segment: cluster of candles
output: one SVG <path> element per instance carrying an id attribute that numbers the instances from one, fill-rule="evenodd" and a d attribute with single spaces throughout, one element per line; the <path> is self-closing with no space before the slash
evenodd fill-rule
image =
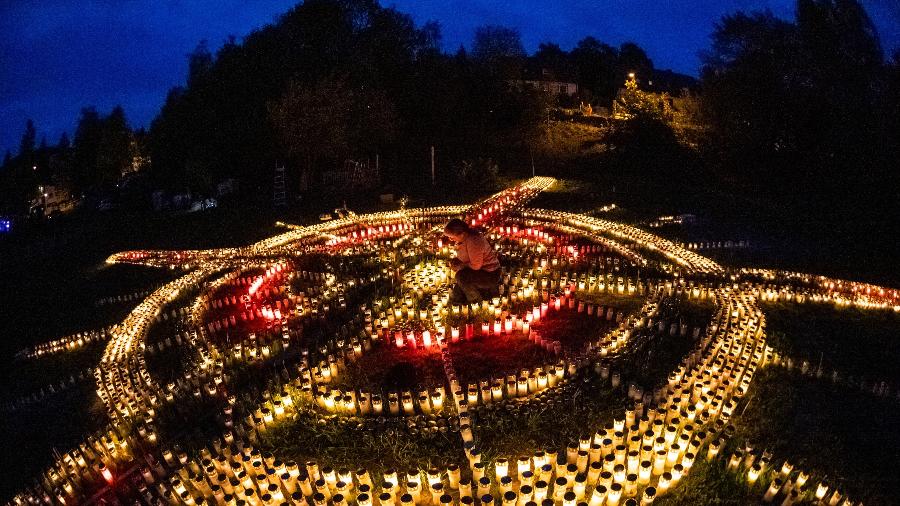
<path id="1" fill-rule="evenodd" d="M 655 251 L 669 258 L 679 265 L 691 272 L 720 274 L 725 271 L 720 265 L 709 259 L 687 249 L 673 242 L 632 226 L 620 223 L 587 216 L 552 210 L 536 209 L 527 209 L 522 211 L 521 215 L 526 219 L 538 220 L 547 223 L 556 223 L 594 234 L 608 234 L 650 250 Z"/>
<path id="2" fill-rule="evenodd" d="M 359 356 L 372 340 L 394 334 L 398 320 L 423 322 L 423 329 L 412 342 L 425 344 L 426 330 L 431 347 L 442 352 L 451 386 L 388 394 L 381 413 L 446 415 L 455 410 L 469 465 L 418 473 L 386 472 L 377 485 L 367 470 L 347 471 L 278 461 L 252 448 L 258 431 L 297 412 L 304 398 L 347 414 L 374 414 L 377 394 L 327 390 L 333 360 L 311 367 L 301 362 L 297 383 L 266 400 L 243 421 L 214 441 L 193 460 L 183 453 L 155 447 L 154 409 L 176 389 L 189 390 L 222 382 L 223 355 L 211 341 L 203 319 L 210 308 L 209 296 L 198 296 L 190 308 L 188 342 L 202 353 L 199 368 L 165 389 L 154 384 L 143 361 L 147 328 L 165 314 L 164 307 L 206 278 L 226 268 L 232 270 L 209 285 L 208 290 L 236 280 L 242 270 L 261 265 L 252 258 L 300 254 L 305 246 L 342 238 L 338 243 L 361 248 L 382 236 L 412 233 L 452 216 L 468 215 L 474 224 L 492 225 L 513 214 L 521 221 L 495 230 L 518 240 L 554 244 L 547 230 L 588 238 L 640 265 L 647 263 L 638 253 L 607 235 L 666 256 L 688 273 L 723 275 L 720 265 L 676 244 L 630 226 L 585 216 L 544 210 L 514 210 L 554 181 L 549 178 L 534 178 L 475 207 L 449 206 L 347 217 L 308 227 L 290 227 L 289 231 L 246 247 L 183 252 L 124 252 L 108 260 L 171 267 L 196 267 L 193 271 L 153 291 L 114 331 L 95 374 L 99 395 L 114 422 L 109 429 L 63 455 L 38 487 L 17 496 L 16 501 L 82 503 L 90 483 L 115 483 L 117 473 L 139 456 L 162 455 L 141 471 L 145 501 L 193 504 L 285 504 L 325 505 L 502 504 L 506 506 L 533 503 L 612 505 L 639 501 L 646 505 L 678 483 L 698 458 L 717 459 L 728 433 L 728 422 L 755 371 L 772 356 L 765 344 L 764 318 L 755 301 L 765 297 L 758 287 L 720 283 L 718 288 L 681 281 L 627 282 L 588 272 L 551 277 L 544 274 L 581 250 L 556 248 L 528 272 L 506 273 L 503 297 L 477 309 L 495 317 L 481 324 L 484 334 L 522 332 L 549 310 L 564 306 L 590 312 L 592 307 L 576 300 L 576 292 L 611 291 L 649 294 L 639 315 L 621 319 L 620 325 L 601 340 L 599 350 L 613 351 L 634 328 L 651 323 L 663 294 L 687 293 L 696 297 L 714 297 L 719 309 L 716 320 L 672 374 L 667 385 L 653 396 L 655 406 L 638 405 L 609 426 L 587 428 L 593 433 L 568 446 L 563 457 L 554 451 L 537 451 L 533 455 L 482 462 L 470 407 L 522 398 L 562 383 L 587 363 L 583 360 L 562 361 L 501 378 L 486 379 L 461 389 L 445 346 L 443 318 L 469 310 L 448 305 L 443 265 L 424 266 L 404 281 L 421 299 L 430 294 L 432 307 L 413 310 L 407 299 L 394 300 L 378 318 L 368 308 L 354 321 L 367 327 L 357 338 L 336 337 L 334 347 Z M 835 505 L 843 498 L 786 464 L 776 473 L 770 456 L 745 451 L 727 457 L 729 469 L 747 473 L 748 481 L 770 480 L 764 501 L 809 494 Z M 809 281 L 861 304 L 897 302 L 897 293 L 866 285 L 818 280 Z M 449 340 L 465 338 L 464 327 L 450 326 Z M 341 294 L 337 288 L 324 294 L 313 307 Z M 509 311 L 514 304 L 533 308 L 527 312 Z"/>
<path id="3" fill-rule="evenodd" d="M 283 317 L 286 319 L 292 308 L 296 308 L 304 302 L 304 295 L 289 295 L 281 282 L 292 278 L 292 266 L 286 263 L 278 263 L 267 268 L 263 274 L 256 276 L 241 276 L 229 281 L 228 285 L 244 293 L 240 295 L 234 294 L 213 298 L 208 295 L 203 295 L 205 310 L 215 309 L 219 310 L 234 307 L 228 314 L 221 318 L 206 322 L 207 329 L 214 334 L 237 326 L 239 322 L 253 321 L 259 318 L 271 321 L 281 321 Z M 274 298 L 274 302 L 265 304 L 263 302 Z"/>
<path id="4" fill-rule="evenodd" d="M 828 302 L 841 306 L 851 306 L 861 309 L 886 309 L 900 312 L 900 290 L 882 287 L 870 284 L 836 279 L 793 272 L 751 268 L 745 268 L 740 271 L 740 275 L 771 281 L 771 283 L 757 283 L 754 288 L 763 300 L 771 301 L 818 302 Z"/>
<path id="5" fill-rule="evenodd" d="M 159 401 L 161 391 L 155 383 L 146 368 L 143 351 L 144 339 L 151 325 L 158 319 L 163 307 L 178 297 L 182 292 L 195 286 L 211 273 L 204 269 L 197 269 L 157 289 L 146 299 L 137 306 L 114 331 L 95 373 L 97 384 L 97 394 L 106 407 L 110 419 L 128 419 L 133 416 L 147 415 L 152 418 Z"/>
<path id="6" fill-rule="evenodd" d="M 152 291 L 152 289 L 135 292 L 129 294 L 103 297 L 94 302 L 96 306 L 100 306 L 120 302 L 126 302 L 134 300 L 142 299 L 149 295 Z M 154 288 L 158 288 L 159 285 Z"/>
<path id="7" fill-rule="evenodd" d="M 491 223 L 495 219 L 499 218 L 511 210 L 520 206 L 554 184 L 556 180 L 550 177 L 533 177 L 522 184 L 502 191 L 485 200 L 468 211 L 470 226 L 478 226 Z"/>
<path id="8" fill-rule="evenodd" d="M 537 451 L 533 455 L 494 460 L 492 470 L 468 434 L 470 420 L 464 403 L 460 403 L 460 432 L 465 443 L 469 468 L 457 466 L 403 474 L 388 470 L 376 484 L 368 470 L 336 470 L 308 461 L 303 467 L 291 462 L 280 462 L 270 455 L 263 455 L 246 440 L 230 434 L 205 449 L 197 459 L 170 470 L 146 468 L 142 473 L 147 501 L 157 497 L 187 504 L 235 504 L 241 500 L 254 504 L 311 504 L 328 505 L 355 504 L 523 504 L 529 501 L 568 505 L 616 505 L 638 500 L 646 505 L 679 483 L 699 458 L 716 459 L 724 441 L 727 423 L 762 357 L 764 321 L 751 295 L 725 290 L 719 297 L 720 310 L 716 321 L 695 351 L 674 372 L 656 408 L 645 408 L 640 403 L 618 420 L 567 446 L 564 456 L 554 451 Z M 253 440 L 252 433 L 296 410 L 297 404 L 286 390 L 257 413 L 262 419 L 246 433 Z M 791 490 L 803 491 L 808 474 L 793 474 L 789 467 L 782 477 L 772 479 L 766 498 L 771 501 L 783 488 L 783 478 L 793 479 Z M 750 466 L 748 480 L 762 479 L 761 459 Z M 815 488 L 815 495 L 824 497 L 829 489 L 820 483 Z"/>
<path id="9" fill-rule="evenodd" d="M 110 338 L 116 326 L 114 325 L 105 328 L 75 333 L 64 337 L 47 342 L 39 344 L 33 347 L 20 350 L 15 357 L 20 360 L 41 358 L 58 353 L 74 351 L 80 349 L 86 345 L 95 342 L 104 341 Z"/>

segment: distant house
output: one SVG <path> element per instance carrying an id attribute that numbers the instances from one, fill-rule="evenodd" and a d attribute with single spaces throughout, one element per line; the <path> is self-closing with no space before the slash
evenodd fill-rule
<path id="1" fill-rule="evenodd" d="M 561 96 L 566 96 L 570 97 L 574 95 L 578 92 L 578 87 L 576 83 L 569 79 L 559 75 L 547 68 L 527 68 L 523 73 L 522 79 L 510 82 L 520 89 L 532 89 L 544 91 L 556 97 Z"/>
<path id="2" fill-rule="evenodd" d="M 46 217 L 56 214 L 69 212 L 75 208 L 77 201 L 72 195 L 70 191 L 65 185 L 57 184 L 38 186 L 38 195 L 31 200 L 30 207 L 32 214 L 39 213 Z"/>

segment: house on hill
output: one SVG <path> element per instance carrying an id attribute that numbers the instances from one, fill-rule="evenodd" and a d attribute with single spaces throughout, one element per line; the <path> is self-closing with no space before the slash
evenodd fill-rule
<path id="1" fill-rule="evenodd" d="M 538 67 L 529 65 L 524 70 L 521 79 L 509 82 L 520 89 L 531 89 L 544 91 L 555 97 L 570 97 L 574 95 L 578 92 L 578 86 L 571 77 L 559 74 L 550 69 L 542 67 Z"/>

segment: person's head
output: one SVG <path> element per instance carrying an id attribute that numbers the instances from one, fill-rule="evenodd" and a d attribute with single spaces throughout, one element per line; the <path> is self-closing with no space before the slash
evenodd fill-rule
<path id="1" fill-rule="evenodd" d="M 444 235 L 456 242 L 462 241 L 470 231 L 469 227 L 462 219 L 452 219 L 444 226 Z"/>

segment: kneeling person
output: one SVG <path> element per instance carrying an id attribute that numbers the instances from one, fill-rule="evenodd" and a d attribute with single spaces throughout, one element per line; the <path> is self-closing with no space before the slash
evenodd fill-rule
<path id="1" fill-rule="evenodd" d="M 444 229 L 444 234 L 455 242 L 456 258 L 451 260 L 450 267 L 455 273 L 456 283 L 450 299 L 455 303 L 469 303 L 478 302 L 483 299 L 483 290 L 492 293 L 497 290 L 500 279 L 500 264 L 496 253 L 485 237 L 476 230 L 471 228 L 463 221 L 459 219 L 453 219 L 447 223 Z"/>

